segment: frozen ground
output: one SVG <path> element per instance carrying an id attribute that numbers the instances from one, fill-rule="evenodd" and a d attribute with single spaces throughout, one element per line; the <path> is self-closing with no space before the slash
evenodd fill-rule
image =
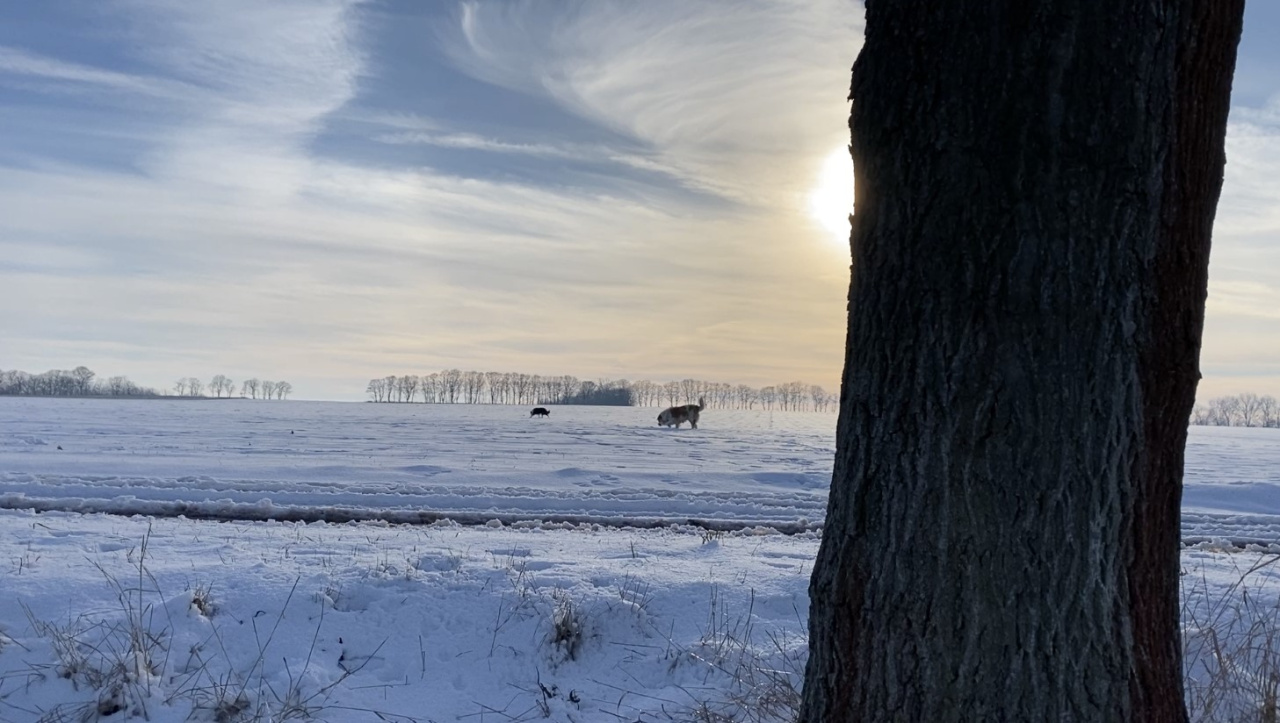
<path id="1" fill-rule="evenodd" d="M 133 401 L 0 398 L 0 507 L 252 519 L 428 521 L 445 517 L 466 522 L 540 520 L 642 526 L 695 522 L 729 529 L 764 525 L 792 532 L 821 525 L 833 458 L 834 414 L 709 410 L 699 430 L 658 428 L 654 408 L 556 407 L 549 419 L 530 419 L 526 408 L 476 405 L 406 405 L 244 401 Z M 1280 430 L 1192 427 L 1187 453 L 1183 535 L 1191 542 L 1225 537 L 1239 542 L 1280 543 Z"/>
<path id="2" fill-rule="evenodd" d="M 0 722 L 205 721 L 527 721 L 657 723 L 661 721 L 783 721 L 800 687 L 806 650 L 807 582 L 819 541 L 813 532 L 788 535 L 761 530 L 714 533 L 694 528 L 634 529 L 521 525 L 516 527 L 363 523 L 224 522 L 0 510 Z M 1275 691 L 1278 580 L 1271 555 L 1205 545 L 1183 551 L 1184 626 L 1193 721 L 1257 720 Z"/>
<path id="3" fill-rule="evenodd" d="M 131 714 L 153 721 L 274 721 L 309 717 L 331 721 L 600 721 L 769 720 L 770 705 L 785 706 L 799 684 L 806 649 L 807 589 L 830 472 L 834 415 L 709 412 L 699 431 L 656 429 L 653 409 L 556 408 L 549 420 L 528 419 L 525 409 L 225 401 L 200 403 L 0 399 L 0 507 L 0 560 L 0 722 L 119 720 Z M 1183 552 L 1189 700 L 1198 720 L 1255 719 L 1277 687 L 1277 581 L 1272 556 L 1203 540 Z M 1280 483 L 1276 430 L 1192 429 L 1184 526 L 1191 537 L 1274 540 Z M 487 525 L 293 522 L 104 515 L 97 512 L 316 517 L 333 507 L 350 517 L 413 519 L 425 508 Z M 686 524 L 690 519 L 736 528 L 722 533 Z"/>
<path id="4" fill-rule="evenodd" d="M 817 543 L 813 534 L 726 534 L 717 538 L 690 530 L 557 529 L 314 523 L 218 522 L 0 510 L 0 721 L 80 721 L 81 711 L 121 706 L 157 721 L 210 720 L 243 704 L 242 720 L 285 720 L 304 711 L 328 721 L 642 721 L 687 720 L 701 700 L 721 703 L 752 692 L 736 683 L 743 669 L 773 671 L 798 688 L 807 608 L 806 585 Z M 137 656 L 129 653 L 134 637 L 147 640 L 144 673 L 136 674 Z"/>
<path id="5" fill-rule="evenodd" d="M 462 405 L 390 405 L 226 400 L 201 402 L 17 399 L 0 399 L 0 507 L 258 518 L 290 514 L 302 519 L 342 519 L 346 516 L 411 521 L 433 514 L 471 521 L 533 519 L 642 524 L 700 519 L 750 526 L 761 524 L 800 528 L 822 519 L 833 456 L 834 414 L 710 411 L 700 430 L 657 428 L 655 410 L 640 408 L 562 407 L 548 419 L 530 418 L 525 407 Z"/>

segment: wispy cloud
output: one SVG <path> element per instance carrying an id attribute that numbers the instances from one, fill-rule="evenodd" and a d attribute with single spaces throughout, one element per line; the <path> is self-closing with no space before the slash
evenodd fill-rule
<path id="1" fill-rule="evenodd" d="M 1280 229 L 1280 127 L 1280 95 L 1260 107 L 1233 106 L 1226 141 L 1227 165 L 1224 184 L 1215 224 L 1202 360 L 1204 379 L 1199 390 L 1201 398 L 1248 391 L 1280 395 L 1280 327 Z"/>
<path id="2" fill-rule="evenodd" d="M 1280 184 L 1276 183 L 1277 171 L 1280 167 L 1280 95 L 1261 108 L 1234 107 L 1232 111 L 1226 144 L 1227 166 L 1222 198 L 1218 213 L 1217 233 L 1240 236 L 1280 232 Z"/>
<path id="3" fill-rule="evenodd" d="M 0 81 L 7 80 L 11 82 L 18 78 L 34 78 L 46 83 L 43 89 L 47 91 L 106 90 L 170 99 L 194 99 L 195 90 L 185 84 L 168 79 L 151 77 L 102 69 L 47 57 L 18 48 L 0 46 Z"/>
<path id="4" fill-rule="evenodd" d="M 288 376 L 302 396 L 358 397 L 368 376 L 459 366 L 594 375 L 712 378 L 760 384 L 798 378 L 834 386 L 842 358 L 848 257 L 806 209 L 826 156 L 846 142 L 848 71 L 860 45 L 862 12 L 853 0 L 465 2 L 454 5 L 326 0 L 187 2 L 183 0 L 116 0 L 109 7 L 119 32 L 92 37 L 110 53 L 73 52 L 53 42 L 0 45 L 0 91 L 19 94 L 3 113 L 23 135 L 0 140 L 0 306 L 31 311 L 0 317 L 1 365 L 35 369 L 84 363 L 158 385 L 186 375 Z M 1280 163 L 1280 105 L 1233 110 L 1227 176 L 1215 242 L 1205 368 L 1229 368 L 1251 337 L 1279 338 L 1273 317 L 1280 262 L 1267 242 L 1280 233 L 1276 176 Z M 489 114 L 478 100 L 459 116 L 449 94 L 480 89 L 501 99 L 503 111 Z M 378 73 L 420 62 L 430 84 L 408 71 L 397 87 Z M 420 33 L 387 38 L 387 13 Z M 523 123 L 522 110 L 539 113 L 539 123 Z"/>
<path id="5" fill-rule="evenodd" d="M 568 3 L 552 6 L 537 2 L 463 3 L 456 32 L 443 28 L 440 36 L 452 60 L 463 71 L 493 84 L 549 98 L 572 112 L 649 145 L 665 165 L 701 179 L 702 185 L 755 205 L 778 203 L 777 187 L 808 183 L 811 168 L 803 165 L 842 143 L 848 70 L 860 44 L 861 13 L 853 1 L 797 2 L 616 2 Z"/>
<path id="6" fill-rule="evenodd" d="M 511 153 L 551 158 L 588 158 L 594 155 L 582 149 L 575 149 L 542 144 L 527 144 L 511 143 L 466 133 L 433 133 L 418 131 L 407 131 L 395 133 L 384 134 L 377 137 L 380 142 L 392 144 L 423 144 L 444 147 L 500 153 Z"/>

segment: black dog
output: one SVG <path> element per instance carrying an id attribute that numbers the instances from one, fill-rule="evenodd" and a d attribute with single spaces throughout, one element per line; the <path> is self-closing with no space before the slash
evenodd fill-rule
<path id="1" fill-rule="evenodd" d="M 543 407 L 536 407 L 531 411 L 530 415 L 531 417 L 536 416 L 546 417 L 550 415 L 550 410 Z"/>

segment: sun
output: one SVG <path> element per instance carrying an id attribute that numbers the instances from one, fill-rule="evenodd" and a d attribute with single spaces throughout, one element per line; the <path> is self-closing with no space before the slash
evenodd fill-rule
<path id="1" fill-rule="evenodd" d="M 836 242 L 842 244 L 847 243 L 850 231 L 849 216 L 853 211 L 854 185 L 852 162 L 847 147 L 841 146 L 830 153 L 824 160 L 817 183 L 808 196 L 810 214 L 819 224 L 831 234 Z"/>

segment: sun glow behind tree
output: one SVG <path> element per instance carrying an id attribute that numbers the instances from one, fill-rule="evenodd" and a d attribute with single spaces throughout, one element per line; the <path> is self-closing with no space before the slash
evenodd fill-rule
<path id="1" fill-rule="evenodd" d="M 841 146 L 830 152 L 823 162 L 817 184 L 808 196 L 810 214 L 826 230 L 831 233 L 835 241 L 840 244 L 847 243 L 850 231 L 848 216 L 853 213 L 854 191 L 854 183 L 852 163 L 847 147 Z"/>

